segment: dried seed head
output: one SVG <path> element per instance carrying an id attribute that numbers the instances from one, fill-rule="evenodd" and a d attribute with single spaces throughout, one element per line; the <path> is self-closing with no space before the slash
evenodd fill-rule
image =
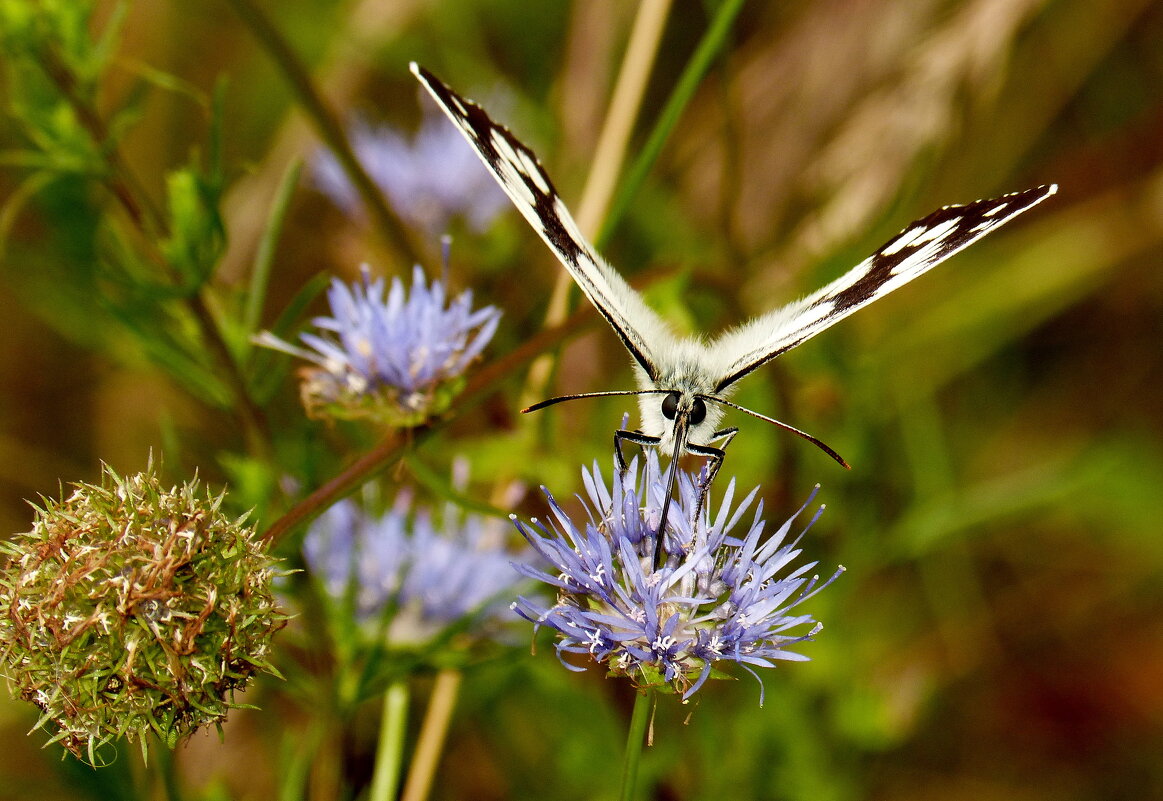
<path id="1" fill-rule="evenodd" d="M 78 757 L 95 763 L 99 746 L 123 736 L 147 749 L 147 734 L 154 731 L 170 748 L 201 725 L 221 722 L 233 704 L 233 695 L 259 669 L 276 672 L 267 662 L 272 635 L 286 623 L 270 592 L 275 562 L 244 518 L 231 521 L 220 509 L 222 498 L 198 492 L 198 479 L 164 490 L 151 463 L 144 472 L 123 479 L 106 465 L 100 485 L 77 483 L 70 497 L 38 506 L 32 529 L 0 545 L 7 559 L 0 576 L 0 669 L 18 694 L 42 710 L 37 726 L 55 728 L 53 739 Z"/>

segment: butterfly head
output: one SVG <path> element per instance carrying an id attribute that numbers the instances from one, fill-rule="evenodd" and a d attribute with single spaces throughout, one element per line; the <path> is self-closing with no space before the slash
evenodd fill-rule
<path id="1" fill-rule="evenodd" d="M 707 444 L 711 440 L 723 417 L 723 409 L 711 400 L 717 396 L 707 380 L 699 380 L 700 371 L 689 371 L 652 380 L 643 374 L 639 373 L 639 385 L 650 392 L 639 396 L 642 429 L 643 433 L 660 439 L 660 446 L 664 452 L 671 450 L 678 440 L 699 445 Z"/>

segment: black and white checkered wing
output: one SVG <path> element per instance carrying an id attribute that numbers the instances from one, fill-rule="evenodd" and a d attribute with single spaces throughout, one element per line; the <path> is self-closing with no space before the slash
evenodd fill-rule
<path id="1" fill-rule="evenodd" d="M 911 224 L 872 255 L 841 277 L 809 296 L 751 321 L 726 333 L 712 345 L 714 363 L 724 366 L 715 391 L 722 391 L 761 365 L 823 331 L 847 316 L 916 278 L 1056 192 L 1057 185 L 1045 185 L 1036 188 L 963 205 L 945 207 Z"/>
<path id="2" fill-rule="evenodd" d="M 637 363 L 653 381 L 658 378 L 660 351 L 675 341 L 669 328 L 612 267 L 600 258 L 581 233 L 534 153 L 504 127 L 492 121 L 482 108 L 459 95 L 424 68 L 412 62 L 410 69 L 465 137 L 521 213 L 550 247 L 590 301 L 612 326 Z"/>

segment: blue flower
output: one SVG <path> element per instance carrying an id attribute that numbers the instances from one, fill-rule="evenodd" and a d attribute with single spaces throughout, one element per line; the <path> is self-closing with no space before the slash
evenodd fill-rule
<path id="1" fill-rule="evenodd" d="M 352 122 L 350 134 L 353 151 L 372 180 L 385 194 L 400 216 L 432 234 L 445 233 L 451 217 L 464 216 L 475 231 L 483 231 L 510 202 L 456 129 L 429 103 L 422 125 L 411 141 L 388 125 L 375 126 L 358 117 Z M 360 203 L 357 193 L 332 153 L 321 149 L 312 162 L 314 181 L 320 190 L 351 215 L 359 211 Z"/>
<path id="2" fill-rule="evenodd" d="M 402 502 L 392 511 L 380 518 L 372 518 L 350 500 L 342 500 L 333 505 L 312 524 L 303 541 L 303 554 L 310 573 L 320 580 L 327 594 L 337 600 L 344 599 L 350 591 L 356 617 L 367 620 L 381 612 L 399 589 L 408 541 L 406 530 L 406 504 Z"/>
<path id="3" fill-rule="evenodd" d="M 351 500 L 339 501 L 312 524 L 303 542 L 303 552 L 309 572 L 318 579 L 328 596 L 338 602 L 350 599 L 357 619 L 370 624 L 381 620 L 385 612 L 391 616 L 389 639 L 396 644 L 428 641 L 450 626 L 471 618 L 486 624 L 511 617 L 505 602 L 523 579 L 512 567 L 513 553 L 506 549 L 496 522 L 477 515 L 462 515 L 450 506 L 438 525 L 429 509 L 412 509 L 411 494 L 401 491 L 391 509 L 379 516 L 369 514 Z"/>
<path id="4" fill-rule="evenodd" d="M 255 341 L 306 359 L 317 365 L 303 370 L 301 392 L 308 415 L 356 419 L 363 418 L 398 426 L 414 426 L 445 410 L 463 385 L 462 373 L 482 351 L 495 332 L 501 313 L 491 306 L 473 311 L 471 290 L 446 303 L 444 284 L 435 279 L 429 287 L 420 266 L 415 267 L 410 295 L 399 278 L 394 278 L 386 296 L 383 278 L 372 279 L 365 264 L 361 282 L 350 286 L 335 278 L 328 292 L 332 316 L 312 320 L 319 333 L 304 332 L 299 336 L 307 348 L 296 347 L 264 331 Z"/>
<path id="5" fill-rule="evenodd" d="M 742 536 L 731 535 L 756 497 L 754 489 L 732 510 L 736 487 L 732 479 L 716 512 L 712 517 L 709 497 L 700 504 L 701 484 L 693 475 L 679 471 L 664 537 L 665 563 L 654 568 L 654 543 L 667 483 L 651 450 L 641 471 L 637 461 L 608 488 L 597 467 L 581 471 L 588 498 L 585 521 L 577 524 L 543 487 L 552 513 L 548 525 L 534 518 L 529 525 L 513 519 L 521 533 L 552 567 L 547 571 L 528 564 L 514 564 L 519 572 L 558 589 L 557 603 L 549 607 L 534 598 L 520 597 L 512 609 L 538 627 L 546 625 L 558 631 L 557 654 L 569 670 L 584 670 L 565 661 L 564 654 L 585 654 L 608 666 L 612 675 L 629 675 L 639 686 L 671 686 L 688 700 L 723 663 L 735 662 L 759 679 L 753 668 L 774 667 L 776 660 L 806 660 L 789 649 L 815 636 L 823 627 L 808 614 L 792 611 L 840 575 L 842 567 L 823 583 L 810 572 L 816 563 L 791 567 L 800 554 L 799 539 L 823 511 L 822 505 L 797 538 L 786 542 L 792 524 L 815 498 L 817 487 L 802 508 L 764 540 L 763 503 L 759 500 Z"/>

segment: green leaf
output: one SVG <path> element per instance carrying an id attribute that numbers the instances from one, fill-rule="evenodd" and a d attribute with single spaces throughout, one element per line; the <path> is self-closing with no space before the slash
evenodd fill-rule
<path id="1" fill-rule="evenodd" d="M 282 179 L 271 208 L 266 227 L 260 241 L 251 278 L 243 320 L 243 328 L 245 335 L 249 337 L 256 333 L 259 326 L 277 246 L 290 206 L 290 201 L 298 184 L 302 169 L 302 160 L 296 160 L 289 165 Z"/>
<path id="2" fill-rule="evenodd" d="M 225 246 L 225 230 L 219 212 L 219 188 L 199 175 L 195 167 L 187 166 L 167 175 L 167 196 L 170 218 L 170 237 L 161 247 L 168 261 L 185 279 L 190 290 L 200 288 L 211 275 Z"/>

